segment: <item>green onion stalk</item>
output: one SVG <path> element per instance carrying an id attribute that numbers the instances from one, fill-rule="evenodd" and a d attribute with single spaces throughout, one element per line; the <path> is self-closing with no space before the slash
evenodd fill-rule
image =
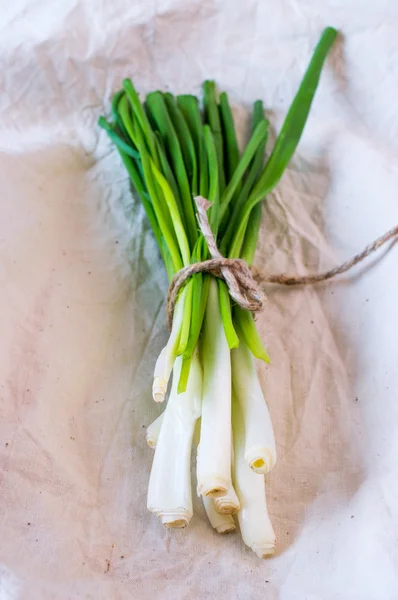
<path id="1" fill-rule="evenodd" d="M 268 354 L 257 331 L 253 315 L 232 302 L 226 282 L 207 273 L 197 273 L 188 279 L 177 297 L 169 339 L 156 361 L 153 382 L 153 399 L 162 403 L 171 389 L 165 412 L 148 428 L 147 442 L 155 451 L 148 492 L 148 507 L 166 527 L 186 527 L 192 516 L 192 496 L 190 486 L 190 451 L 197 436 L 197 493 L 202 496 L 210 522 L 217 531 L 224 533 L 235 529 L 232 514 L 236 513 L 244 542 L 261 557 L 274 553 L 275 537 L 267 512 L 264 477 L 276 463 L 275 439 L 268 409 L 257 377 L 255 359 L 269 362 Z M 261 203 L 279 182 L 296 149 L 305 126 L 326 58 L 338 33 L 330 27 L 323 32 L 271 152 L 266 151 L 269 125 L 262 102 L 258 99 L 253 106 L 251 134 L 244 148 L 239 149 L 233 116 L 227 93 L 218 94 L 213 80 L 204 82 L 202 104 L 194 95 L 178 95 L 155 91 L 142 100 L 130 79 L 124 80 L 122 89 L 112 99 L 112 121 L 100 116 L 99 123 L 115 145 L 131 180 L 133 191 L 142 203 L 155 238 L 170 282 L 182 268 L 211 258 L 206 241 L 198 226 L 195 198 L 198 194 L 212 203 L 208 213 L 209 223 L 218 247 L 223 257 L 243 259 L 249 266 L 253 263 L 261 220 Z"/>

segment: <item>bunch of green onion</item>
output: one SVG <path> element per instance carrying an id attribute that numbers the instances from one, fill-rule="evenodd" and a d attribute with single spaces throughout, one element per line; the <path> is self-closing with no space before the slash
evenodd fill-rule
<path id="1" fill-rule="evenodd" d="M 199 273 L 189 279 L 179 293 L 174 312 L 170 336 L 156 363 L 153 384 L 153 398 L 157 403 L 165 400 L 172 374 L 172 383 L 165 412 L 148 428 L 147 442 L 155 451 L 148 492 L 148 507 L 166 527 L 186 527 L 192 516 L 192 502 L 190 462 L 192 443 L 197 444 L 197 492 L 202 498 L 211 525 L 220 533 L 235 530 L 233 516 L 236 512 L 243 541 L 261 557 L 273 554 L 275 546 L 275 536 L 267 511 L 264 477 L 276 463 L 275 441 L 270 417 L 256 373 L 254 357 L 269 362 L 252 315 L 232 302 L 226 282 L 209 274 Z M 193 95 L 176 96 L 158 91 L 148 94 L 142 103 L 131 81 L 127 78 L 112 100 L 113 123 L 101 117 L 99 122 L 116 146 L 131 179 L 132 185 L 147 214 L 170 280 L 184 266 L 210 258 L 207 244 L 197 224 L 195 197 L 199 195 L 210 200 L 209 223 L 223 257 L 241 258 L 251 265 L 254 258 L 261 218 L 261 202 L 279 181 L 295 150 L 305 125 L 325 60 L 338 32 L 328 27 L 322 35 L 271 152 L 267 155 L 266 148 L 269 125 L 261 101 L 254 102 L 251 137 L 242 151 L 238 146 L 234 122 L 227 94 L 217 95 L 214 83 L 207 80 L 203 85 L 203 104 Z"/>

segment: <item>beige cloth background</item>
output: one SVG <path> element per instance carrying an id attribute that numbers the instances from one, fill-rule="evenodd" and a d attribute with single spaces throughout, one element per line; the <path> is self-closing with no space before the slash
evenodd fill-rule
<path id="1" fill-rule="evenodd" d="M 208 525 L 199 502 L 189 530 L 169 533 L 144 508 L 152 452 L 145 446 L 145 428 L 159 413 L 150 396 L 151 375 L 157 353 L 167 337 L 163 304 L 168 284 L 141 207 L 130 196 L 125 173 L 116 154 L 95 123 L 125 76 L 131 76 L 142 93 L 157 88 L 199 93 L 200 82 L 211 76 L 230 95 L 243 137 L 251 101 L 263 98 L 276 130 L 280 124 L 323 26 L 334 25 L 344 34 L 329 60 L 299 152 L 275 194 L 265 204 L 257 264 L 274 272 L 327 268 L 348 257 L 398 221 L 398 5 L 388 0 L 267 1 L 211 0 L 58 0 L 16 0 L 4 4 L 0 13 L 0 148 L 0 360 L 0 600 L 205 600 L 396 600 L 398 596 L 398 493 L 397 474 L 398 424 L 397 247 L 384 251 L 338 283 L 303 290 L 269 289 L 269 305 L 258 321 L 273 363 L 268 369 L 258 365 L 276 430 L 279 463 L 268 479 L 269 504 L 278 539 L 277 556 L 262 562 L 244 547 L 238 535 L 218 537 Z"/>

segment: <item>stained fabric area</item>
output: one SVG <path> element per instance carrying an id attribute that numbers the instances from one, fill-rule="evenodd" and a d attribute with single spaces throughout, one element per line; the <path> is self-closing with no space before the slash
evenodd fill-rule
<path id="1" fill-rule="evenodd" d="M 262 562 L 244 546 L 238 533 L 220 537 L 209 525 L 200 500 L 195 497 L 195 514 L 187 530 L 166 531 L 146 509 L 146 493 L 153 452 L 145 443 L 146 428 L 162 410 L 151 399 L 152 373 L 157 355 L 167 340 L 165 305 L 167 278 L 141 205 L 130 194 L 126 172 L 113 146 L 96 124 L 99 114 L 109 114 L 111 96 L 128 76 L 143 95 L 155 89 L 199 95 L 202 81 L 211 77 L 229 96 L 242 140 L 247 136 L 249 108 L 258 97 L 263 100 L 275 137 L 323 27 L 330 24 L 343 32 L 328 59 L 299 150 L 277 189 L 265 202 L 256 265 L 272 273 L 305 273 L 328 269 L 347 259 L 398 222 L 398 63 L 398 8 L 386 0 L 267 1 L 211 0 L 79 0 L 19 0 L 5 4 L 0 13 L 0 280 L 0 600 L 362 600 L 395 600 L 398 592 L 398 490 L 397 477 L 398 423 L 397 246 L 391 245 L 335 282 L 292 289 L 269 286 L 266 309 L 258 316 L 259 329 L 271 358 L 271 366 L 257 365 L 275 429 L 279 463 L 267 478 L 269 511 L 277 537 L 276 557 Z"/>

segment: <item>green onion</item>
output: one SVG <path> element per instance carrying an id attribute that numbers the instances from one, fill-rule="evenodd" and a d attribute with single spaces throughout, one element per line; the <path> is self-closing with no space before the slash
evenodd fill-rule
<path id="1" fill-rule="evenodd" d="M 172 383 L 166 410 L 148 429 L 147 440 L 155 452 L 148 493 L 148 508 L 168 527 L 186 527 L 192 517 L 192 494 L 190 484 L 190 453 L 200 417 L 200 430 L 197 465 L 197 487 L 212 525 L 220 533 L 235 529 L 230 513 L 237 512 L 242 537 L 258 556 L 264 557 L 274 553 L 275 537 L 268 515 L 263 477 L 276 463 L 275 441 L 270 417 L 257 376 L 254 359 L 269 360 L 251 313 L 232 302 L 222 271 L 213 274 L 199 273 L 190 278 L 180 290 L 176 301 L 169 340 L 156 361 L 152 391 L 155 402 L 164 402 L 172 374 Z M 225 92 L 218 97 L 214 81 L 203 83 L 203 111 L 196 96 L 151 92 L 143 102 L 130 80 L 126 79 L 112 101 L 112 123 L 100 116 L 99 123 L 116 147 L 151 225 L 170 279 L 184 267 L 210 258 L 209 248 L 196 220 L 195 195 L 200 194 L 212 202 L 208 214 L 210 227 L 222 255 L 253 263 L 261 221 L 261 201 L 278 184 L 296 149 L 306 123 L 327 55 L 337 35 L 336 30 L 327 27 L 320 39 L 273 148 L 265 163 L 269 124 L 261 101 L 254 102 L 251 137 L 240 151 L 238 145 L 233 115 Z"/>

